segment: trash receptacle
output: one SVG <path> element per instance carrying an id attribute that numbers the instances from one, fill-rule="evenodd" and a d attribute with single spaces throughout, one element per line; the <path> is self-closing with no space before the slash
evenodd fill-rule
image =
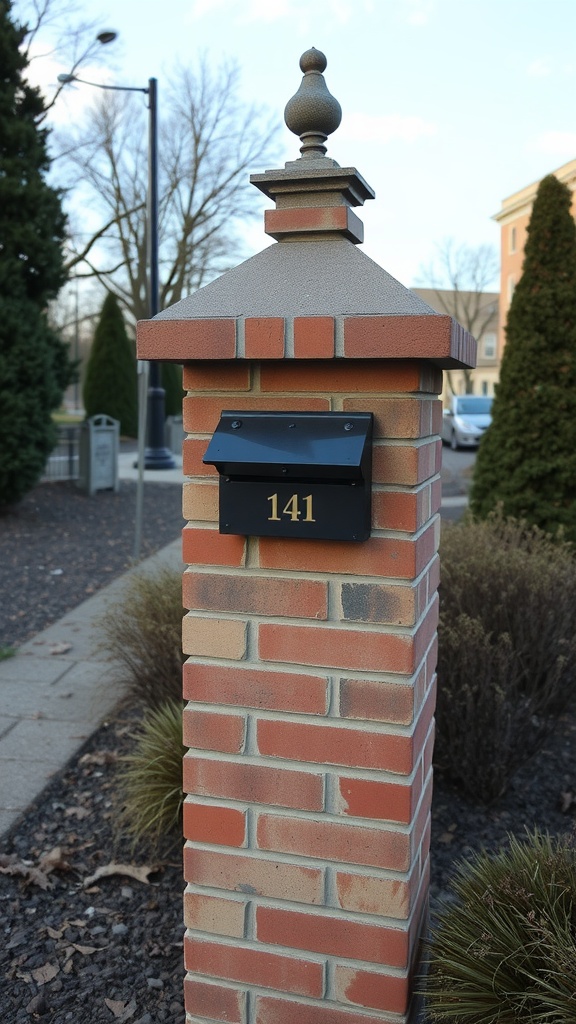
<path id="1" fill-rule="evenodd" d="M 165 443 L 167 448 L 173 453 L 178 455 L 182 455 L 182 444 L 186 435 L 183 428 L 183 420 L 182 416 L 167 416 L 165 424 Z"/>
<path id="2" fill-rule="evenodd" d="M 78 486 L 91 496 L 98 490 L 112 490 L 117 493 L 119 487 L 118 466 L 119 444 L 119 432 L 120 422 L 102 413 L 87 419 L 81 426 L 79 460 L 79 473 Z"/>

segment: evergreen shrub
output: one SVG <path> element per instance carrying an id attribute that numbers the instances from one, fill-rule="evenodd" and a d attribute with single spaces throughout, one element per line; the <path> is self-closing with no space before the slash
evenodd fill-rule
<path id="1" fill-rule="evenodd" d="M 511 836 L 509 848 L 492 857 L 484 852 L 460 864 L 447 901 L 434 922 L 427 946 L 425 983 L 427 1019 L 435 1024 L 572 1024 L 576 1019 L 576 845 L 568 837 L 554 839 L 536 832 L 523 842 Z"/>
<path id="2" fill-rule="evenodd" d="M 51 417 L 60 404 L 63 392 L 73 375 L 65 346 L 48 325 L 46 309 L 66 280 L 63 252 L 65 225 L 60 193 L 47 184 L 46 177 L 50 167 L 47 144 L 48 132 L 44 125 L 46 110 L 40 91 L 30 86 L 26 78 L 28 59 L 22 47 L 27 31 L 12 20 L 12 2 L 5 0 L 0 5 L 0 270 L 0 505 L 10 505 L 20 500 L 38 481 L 57 436 Z"/>
<path id="3" fill-rule="evenodd" d="M 522 275 L 514 290 L 506 325 L 506 340 L 492 410 L 492 423 L 482 439 L 475 466 L 470 504 L 475 514 L 484 517 L 499 504 L 507 514 L 530 522 L 555 535 L 562 530 L 566 539 L 576 542 L 576 225 L 571 212 L 572 194 L 569 187 L 550 174 L 541 181 L 533 206 L 528 232 Z"/>
<path id="4" fill-rule="evenodd" d="M 576 561 L 568 544 L 556 543 L 538 528 L 505 517 L 497 512 L 478 522 L 470 517 L 443 529 L 440 547 L 441 564 L 437 720 L 435 767 L 475 800 L 488 803 L 504 793 L 515 770 L 533 754 L 574 695 L 576 682 L 576 632 L 573 625 L 576 606 Z"/>
<path id="5" fill-rule="evenodd" d="M 83 390 L 83 401 L 87 418 L 101 414 L 107 415 L 120 422 L 120 432 L 123 436 L 137 437 L 138 429 L 137 367 L 133 346 L 126 332 L 123 316 L 118 301 L 110 292 L 104 301 L 99 321 L 97 325 L 87 366 Z"/>

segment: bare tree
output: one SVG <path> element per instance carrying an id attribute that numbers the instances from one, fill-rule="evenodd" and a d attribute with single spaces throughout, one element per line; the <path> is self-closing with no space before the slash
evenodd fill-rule
<path id="1" fill-rule="evenodd" d="M 26 30 L 23 48 L 30 65 L 45 58 L 59 57 L 69 73 L 76 74 L 84 67 L 108 63 L 102 43 L 102 25 L 100 19 L 86 19 L 83 4 L 74 0 L 15 0 L 14 12 L 19 22 Z M 44 120 L 56 102 L 63 86 L 55 83 L 56 87 L 50 98 L 45 97 Z"/>
<path id="2" fill-rule="evenodd" d="M 499 261 L 496 249 L 488 244 L 475 247 L 457 243 L 449 237 L 438 244 L 436 258 L 420 269 L 418 284 L 433 291 L 435 308 L 453 317 L 477 340 L 493 322 L 495 314 L 494 300 L 486 294 L 488 288 L 496 282 L 499 270 Z M 463 370 L 466 393 L 472 389 L 472 370 Z M 453 391 L 451 377 L 448 372 L 448 382 Z"/>
<path id="3" fill-rule="evenodd" d="M 238 67 L 227 63 L 214 73 L 203 59 L 196 74 L 189 69 L 179 68 L 160 102 L 159 174 L 160 308 L 168 306 L 236 262 L 241 250 L 238 228 L 255 212 L 247 173 L 273 157 L 272 151 L 276 127 L 261 108 L 243 106 L 238 97 Z M 77 276 L 95 277 L 116 294 L 134 320 L 148 316 L 146 193 L 148 160 L 145 101 L 135 93 L 111 92 L 99 94 L 83 125 L 59 139 L 72 180 L 79 181 L 84 201 L 101 224 L 85 233 L 77 212 L 71 214 L 73 232 L 68 264 Z"/>

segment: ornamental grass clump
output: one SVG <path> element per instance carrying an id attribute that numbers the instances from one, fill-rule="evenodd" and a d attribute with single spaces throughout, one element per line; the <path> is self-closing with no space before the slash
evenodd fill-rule
<path id="1" fill-rule="evenodd" d="M 574 696 L 576 679 L 576 560 L 571 546 L 553 539 L 538 528 L 494 513 L 482 522 L 469 518 L 443 530 L 440 548 L 441 566 L 437 720 L 435 767 L 475 800 L 488 804 L 505 791 L 515 771 L 533 755 Z"/>
<path id="2" fill-rule="evenodd" d="M 492 857 L 484 852 L 461 864 L 451 886 L 451 900 L 439 912 L 426 945 L 425 983 L 427 1019 L 435 1024 L 572 1024 L 576 1019 L 576 848 L 573 838 L 554 839 L 536 832 L 522 842 L 511 836 L 509 848 Z"/>
<path id="3" fill-rule="evenodd" d="M 169 700 L 181 700 L 182 686 L 182 665 L 183 661 L 181 631 L 183 612 L 181 590 L 181 572 L 169 569 L 163 569 L 154 573 L 134 575 L 123 594 L 122 600 L 110 606 L 100 621 L 103 647 L 115 661 L 118 681 L 125 689 L 130 699 L 151 708 L 162 708 Z"/>
<path id="4" fill-rule="evenodd" d="M 181 835 L 182 806 L 184 797 L 182 786 L 182 759 L 184 751 L 182 740 L 182 700 L 171 700 L 160 707 L 147 712 L 138 728 L 132 752 L 123 758 L 118 777 L 120 796 L 123 805 L 119 817 L 119 825 L 122 832 L 133 840 L 135 844 L 144 842 L 153 847 L 157 847 Z"/>

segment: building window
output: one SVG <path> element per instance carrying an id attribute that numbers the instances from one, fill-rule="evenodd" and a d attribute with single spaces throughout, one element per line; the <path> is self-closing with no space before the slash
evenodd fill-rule
<path id="1" fill-rule="evenodd" d="M 510 253 L 515 253 L 517 248 L 517 244 L 516 227 L 514 226 L 510 228 L 510 232 L 509 243 L 510 241 L 509 249 Z"/>
<path id="2" fill-rule="evenodd" d="M 508 282 L 507 286 L 508 290 L 508 305 L 512 300 L 515 288 L 515 283 L 514 276 L 510 275 L 508 278 Z"/>
<path id="3" fill-rule="evenodd" d="M 481 393 L 483 396 L 487 396 L 489 392 L 488 387 L 488 382 L 484 380 L 481 383 Z"/>
<path id="4" fill-rule="evenodd" d="M 486 333 L 483 338 L 483 358 L 492 360 L 496 358 L 496 335 L 493 333 Z"/>

